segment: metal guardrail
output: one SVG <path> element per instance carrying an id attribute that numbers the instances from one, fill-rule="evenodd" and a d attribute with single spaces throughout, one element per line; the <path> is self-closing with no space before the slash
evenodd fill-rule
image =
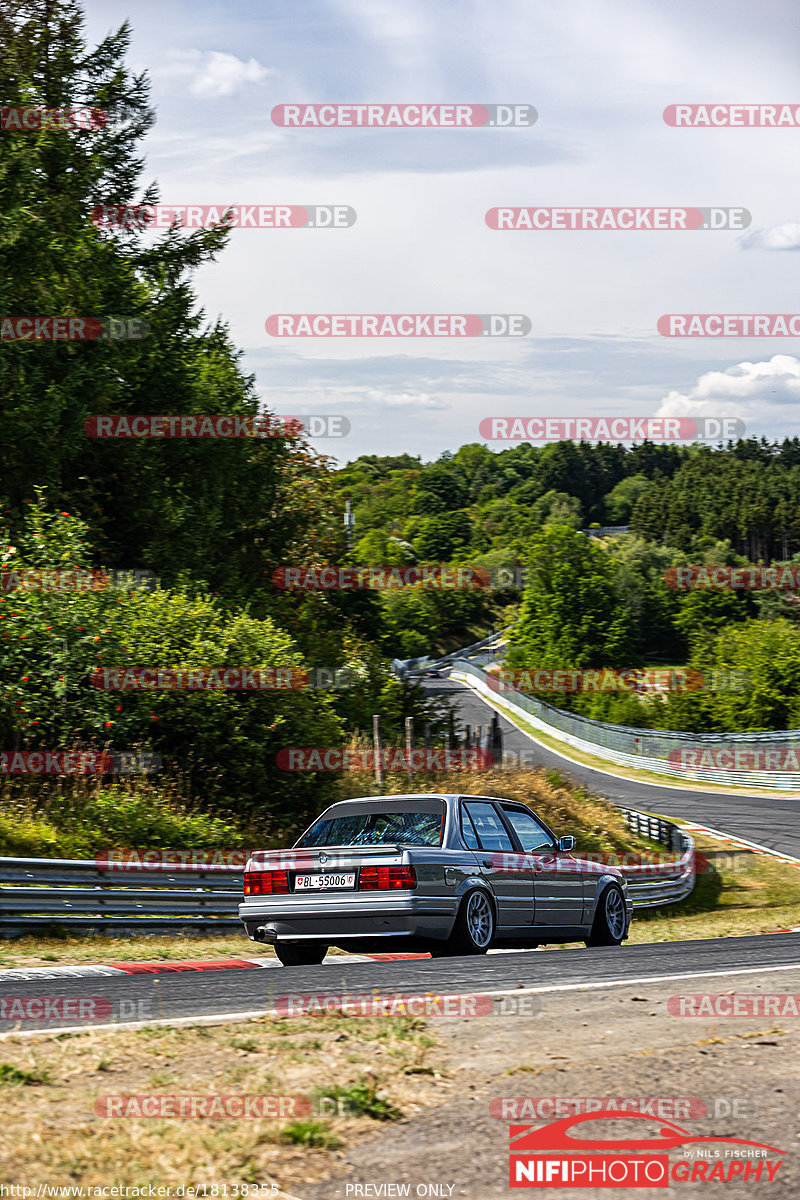
<path id="1" fill-rule="evenodd" d="M 46 859 L 2 857 L 0 861 L 0 938 L 9 938 L 56 928 L 82 933 L 125 935 L 201 931 L 207 934 L 241 933 L 241 924 L 236 911 L 243 892 L 241 867 L 225 865 L 198 869 L 152 864 L 146 867 L 100 866 L 95 860 Z M 693 840 L 670 823 L 627 810 L 628 823 L 633 828 L 683 854 L 674 862 L 621 868 L 629 883 L 636 908 L 675 902 L 690 893 L 693 886 Z"/>
<path id="2" fill-rule="evenodd" d="M 193 869 L 149 865 L 146 869 L 99 865 L 93 860 L 45 859 L 0 857 L 0 938 L 12 937 L 56 927 L 70 931 L 128 935 L 138 933 L 178 933 L 189 929 L 218 934 L 242 931 L 236 911 L 243 889 L 240 866 Z"/>
<path id="3" fill-rule="evenodd" d="M 680 851 L 680 857 L 674 860 L 655 864 L 622 865 L 621 869 L 628 880 L 629 890 L 634 902 L 634 908 L 657 907 L 678 902 L 690 895 L 694 888 L 696 879 L 694 841 L 692 835 L 674 824 L 659 817 L 629 809 L 622 809 L 623 814 L 629 827 L 640 835 L 664 845 L 669 851 Z"/>
<path id="4" fill-rule="evenodd" d="M 617 536 L 626 534 L 630 532 L 630 526 L 602 526 L 585 528 L 579 531 L 590 537 L 596 537 Z"/>
<path id="5" fill-rule="evenodd" d="M 488 687 L 486 671 L 468 661 L 459 661 L 451 673 L 451 678 L 465 682 L 485 695 L 492 703 L 512 714 L 522 715 L 528 724 L 545 733 L 557 733 L 560 741 L 576 749 L 616 764 L 645 770 L 675 779 L 784 791 L 800 791 L 800 771 L 742 770 L 679 765 L 668 760 L 669 755 L 683 749 L 719 751 L 743 746 L 777 750 L 796 749 L 800 761 L 800 730 L 775 731 L 767 733 L 733 733 L 711 734 L 634 728 L 606 723 L 564 711 L 534 697 L 518 691 L 501 692 Z"/>
<path id="6" fill-rule="evenodd" d="M 475 643 L 457 650 L 450 654 L 433 659 L 427 657 L 407 660 L 393 660 L 393 668 L 400 677 L 417 674 L 423 674 L 428 671 L 451 666 L 455 663 L 466 659 L 471 655 L 479 652 L 489 647 L 514 627 L 510 625 L 502 628 Z"/>

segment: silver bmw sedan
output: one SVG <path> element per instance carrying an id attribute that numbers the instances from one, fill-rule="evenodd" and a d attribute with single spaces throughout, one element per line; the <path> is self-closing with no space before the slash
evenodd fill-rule
<path id="1" fill-rule="evenodd" d="M 574 857 L 575 837 L 558 837 L 527 805 L 516 801 L 466 794 L 376 796 L 342 801 L 327 808 L 289 850 L 253 851 L 244 870 L 244 899 L 238 913 L 251 940 L 272 945 L 284 966 L 321 963 L 331 945 L 357 952 L 428 951 L 434 956 L 483 954 L 492 946 L 534 947 L 544 943 L 583 941 L 590 946 L 620 944 L 628 935 L 633 906 L 624 876 L 615 867 Z"/>

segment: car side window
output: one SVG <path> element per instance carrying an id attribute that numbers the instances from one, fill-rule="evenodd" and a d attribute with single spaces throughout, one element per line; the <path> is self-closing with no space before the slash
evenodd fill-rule
<path id="1" fill-rule="evenodd" d="M 466 846 L 472 850 L 476 850 L 480 848 L 480 842 L 474 826 L 469 814 L 466 810 L 466 806 L 462 805 L 461 814 L 462 819 L 461 824 L 463 839 Z"/>
<path id="2" fill-rule="evenodd" d="M 487 850 L 504 850 L 513 851 L 514 847 L 498 813 L 492 804 L 487 802 L 466 802 L 464 807 L 472 821 L 478 836 L 481 848 Z"/>
<path id="3" fill-rule="evenodd" d="M 551 836 L 532 814 L 511 808 L 503 809 L 506 818 L 512 826 L 521 844 L 523 850 L 527 852 L 548 849 L 554 849 L 555 845 Z"/>

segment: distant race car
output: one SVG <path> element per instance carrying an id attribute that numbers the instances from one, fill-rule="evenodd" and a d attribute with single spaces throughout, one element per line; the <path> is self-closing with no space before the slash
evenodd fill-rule
<path id="1" fill-rule="evenodd" d="M 244 899 L 238 913 L 251 940 L 272 945 L 285 966 L 321 963 L 331 945 L 356 951 L 424 950 L 436 956 L 482 954 L 496 944 L 531 947 L 546 943 L 584 940 L 587 945 L 619 945 L 628 935 L 633 906 L 624 877 L 617 868 L 573 857 L 574 836 L 558 838 L 524 803 L 496 798 L 446 794 L 367 797 L 336 803 L 325 810 L 290 850 L 253 851 L 244 870 Z"/>

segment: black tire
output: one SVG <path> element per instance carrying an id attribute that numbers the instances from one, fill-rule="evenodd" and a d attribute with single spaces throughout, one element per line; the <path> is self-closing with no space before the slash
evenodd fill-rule
<path id="1" fill-rule="evenodd" d="M 598 903 L 590 935 L 585 943 L 587 947 L 600 946 L 620 945 L 624 938 L 626 930 L 627 916 L 625 901 L 622 891 L 616 884 L 609 884 L 602 894 Z"/>
<path id="2" fill-rule="evenodd" d="M 275 953 L 284 967 L 292 966 L 317 965 L 323 962 L 329 948 L 327 944 L 316 942 L 280 942 L 275 944 Z"/>
<path id="3" fill-rule="evenodd" d="M 432 957 L 486 954 L 494 939 L 496 925 L 495 914 L 491 899 L 486 891 L 475 888 L 463 898 L 449 939 L 431 948 Z"/>

